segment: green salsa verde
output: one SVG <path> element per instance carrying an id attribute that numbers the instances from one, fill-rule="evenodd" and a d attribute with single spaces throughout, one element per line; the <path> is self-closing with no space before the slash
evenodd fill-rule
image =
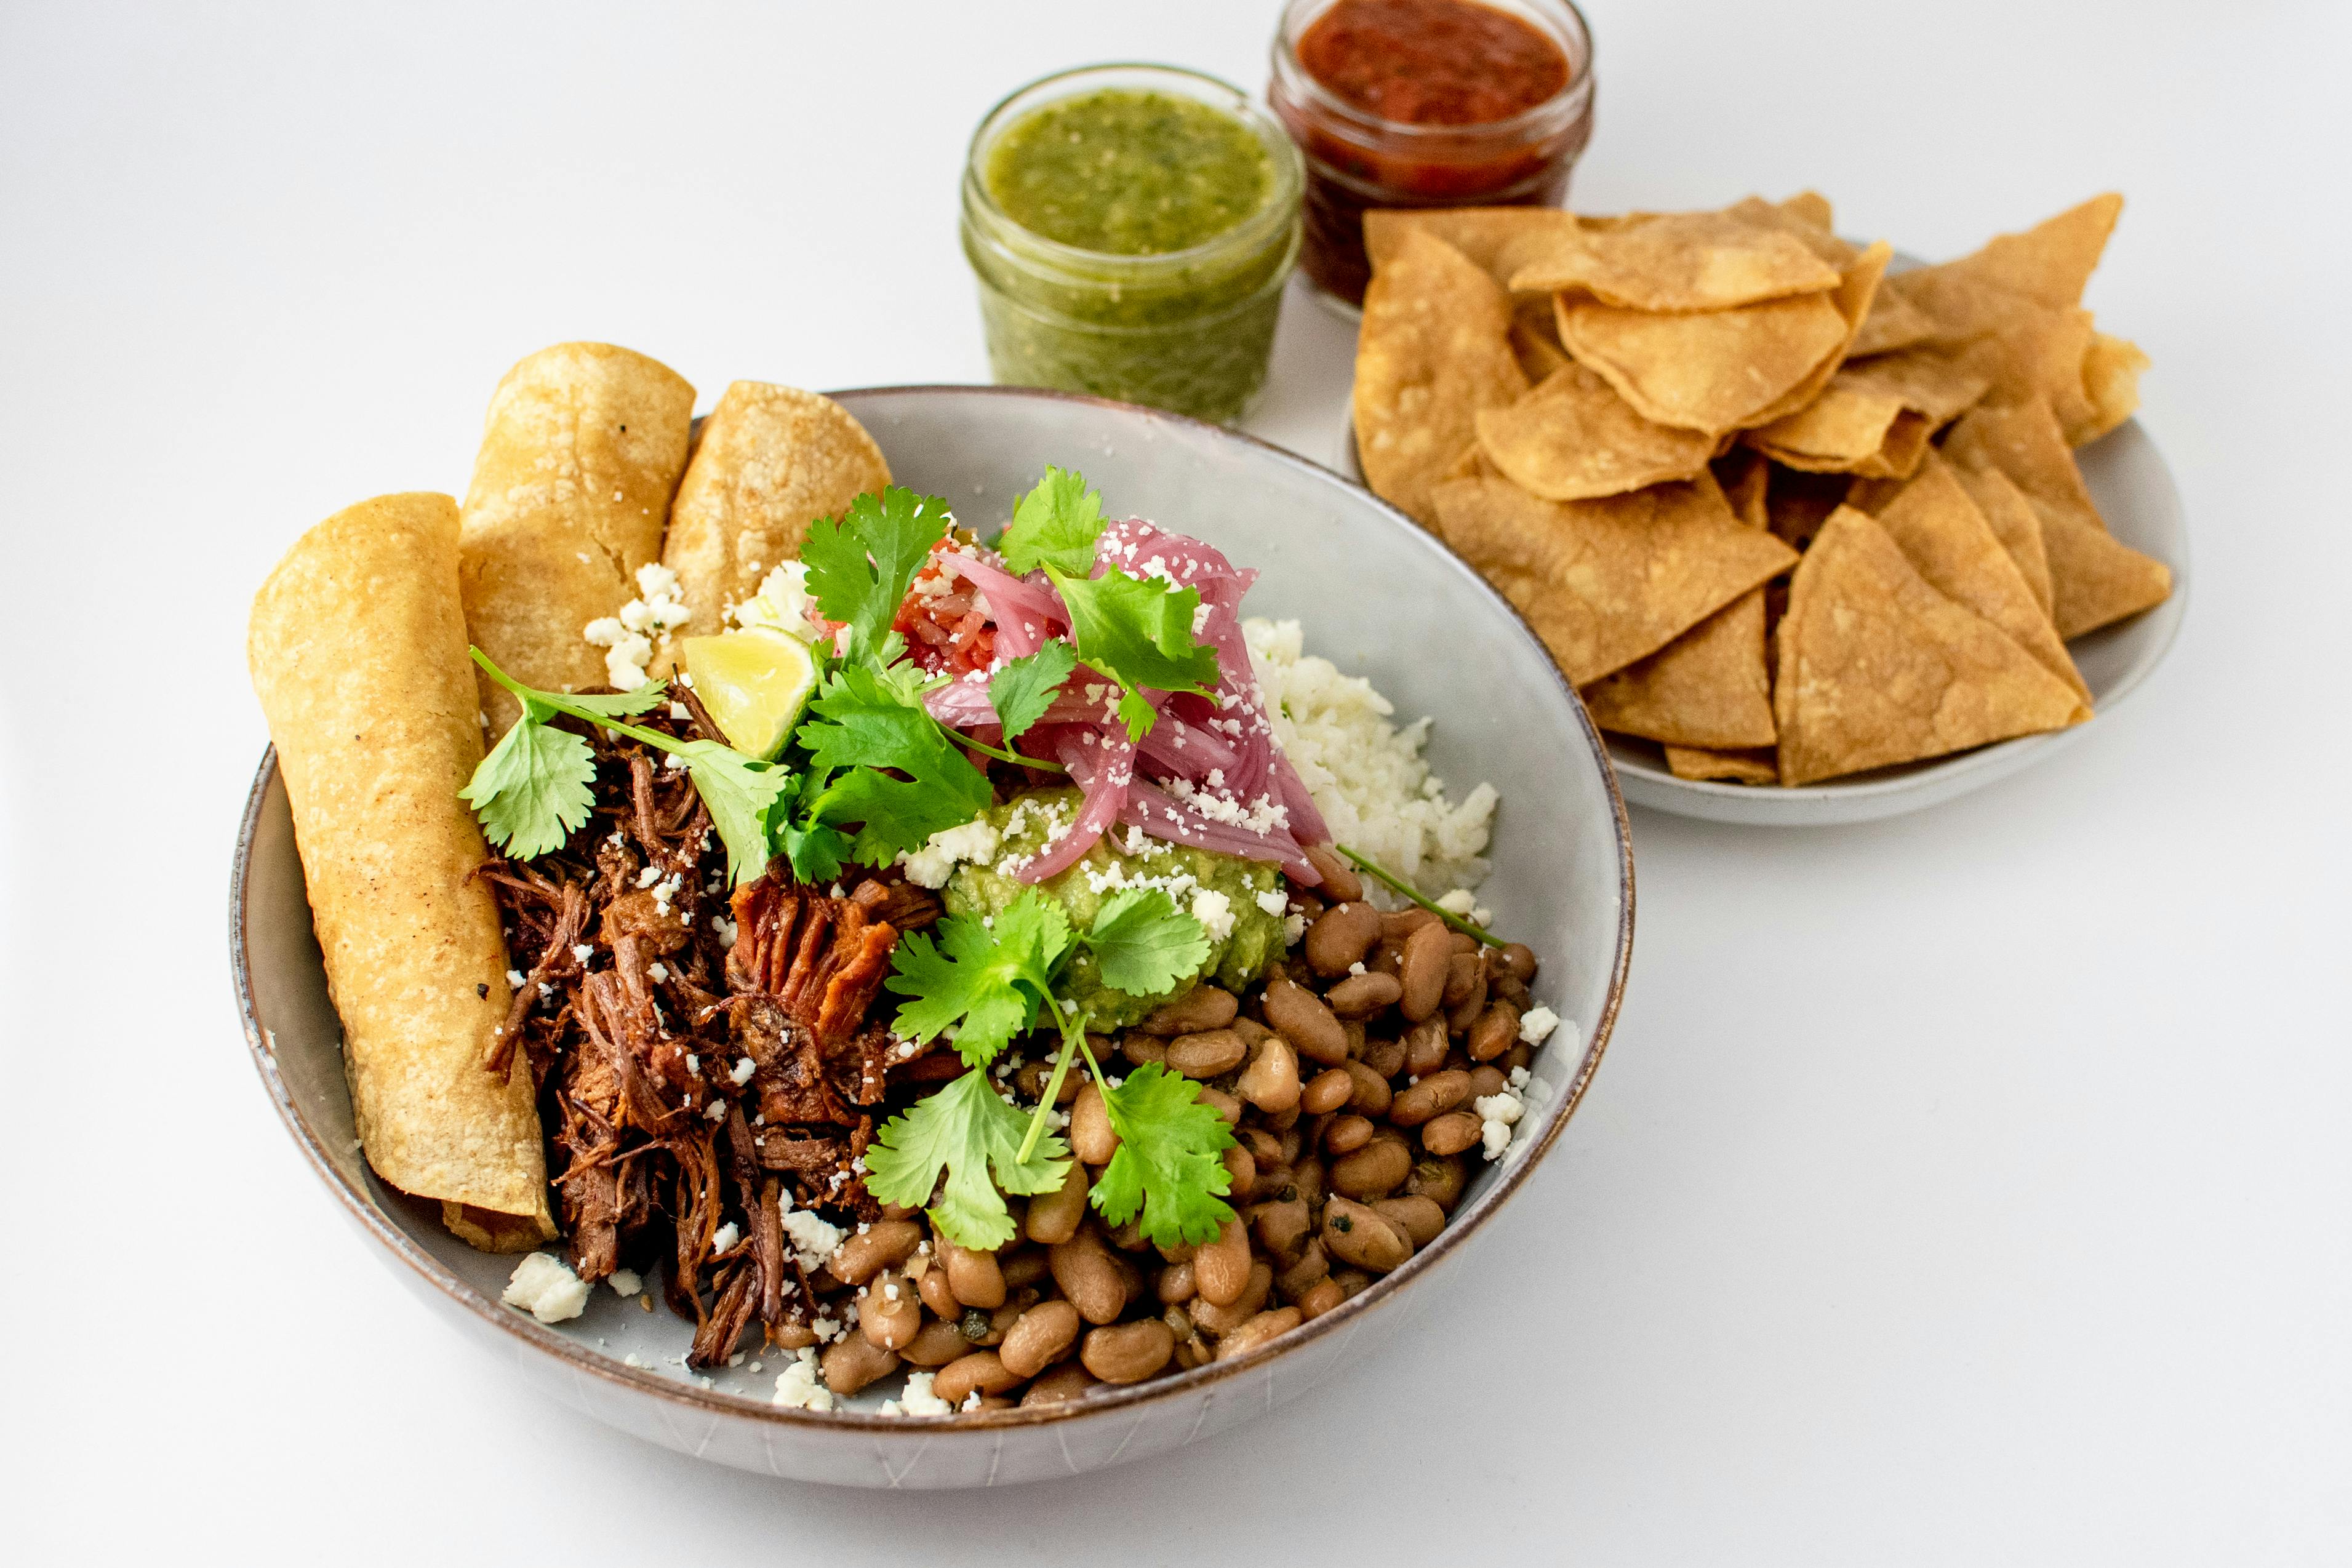
<path id="1" fill-rule="evenodd" d="M 1265 145 L 1248 126 L 1206 103 L 1158 91 L 1108 88 L 1046 104 L 1009 125 L 987 153 L 985 175 L 992 197 L 1012 220 L 1034 234 L 1076 248 L 1119 256 L 1161 255 L 1193 247 L 1228 231 L 1263 206 L 1274 184 L 1273 163 Z"/>
<path id="2" fill-rule="evenodd" d="M 1138 998 L 1103 984 L 1091 955 L 1082 946 L 1071 960 L 1060 990 L 1089 1013 L 1092 1026 L 1102 1029 L 1129 1026 L 1206 979 L 1238 993 L 1284 951 L 1284 917 L 1261 906 L 1259 898 L 1280 889 L 1279 873 L 1274 866 L 1146 837 L 1131 853 L 1105 836 L 1080 860 L 1035 886 L 1062 905 L 1075 927 L 1090 928 L 1103 902 L 1126 886 L 1160 886 L 1169 891 L 1180 909 L 1191 910 L 1202 890 L 1224 896 L 1231 931 L 1212 940 L 1207 957 L 1197 974 L 1160 995 Z M 1079 812 L 1083 796 L 1073 787 L 1026 792 L 983 815 L 1003 838 L 992 864 L 959 866 L 941 893 L 950 914 L 992 916 L 1004 909 L 1027 887 L 1006 869 L 1041 850 L 1056 820 L 1066 824 Z"/>

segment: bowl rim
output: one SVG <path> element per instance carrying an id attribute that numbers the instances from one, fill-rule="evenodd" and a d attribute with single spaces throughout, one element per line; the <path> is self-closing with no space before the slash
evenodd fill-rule
<path id="1" fill-rule="evenodd" d="M 1630 971 L 1635 891 L 1630 819 L 1612 757 L 1598 730 L 1525 616 L 1446 544 L 1397 509 L 1329 468 L 1253 435 L 1188 416 L 1107 398 L 1050 390 L 968 384 L 911 384 L 828 392 L 836 401 L 908 394 L 1068 402 L 1165 421 L 1255 449 L 1274 460 L 1344 489 L 1433 545 L 1517 628 L 1567 700 L 1605 787 L 1616 854 L 1618 911 L 1607 985 L 1599 1016 L 1586 1028 L 1583 1054 L 1537 1141 L 1504 1163 L 1464 1225 L 1450 1224 L 1403 1264 L 1322 1316 L 1244 1355 L 1070 1401 L 937 1417 L 897 1417 L 854 1410 L 813 1411 L 672 1379 L 651 1368 L 632 1368 L 509 1308 L 461 1279 L 364 1200 L 329 1156 L 325 1142 L 298 1107 L 278 1069 L 274 1045 L 258 1016 L 245 932 L 255 837 L 278 771 L 275 745 L 266 746 L 242 813 L 233 858 L 227 914 L 233 987 L 250 1056 L 278 1116 L 313 1171 L 356 1225 L 449 1304 L 581 1373 L 714 1417 L 729 1416 L 818 1431 L 915 1438 L 1028 1428 L 1125 1411 L 1210 1390 L 1347 1327 L 1420 1279 L 1478 1230 L 1518 1191 L 1561 1135 L 1599 1067 L 1617 1018 Z"/>

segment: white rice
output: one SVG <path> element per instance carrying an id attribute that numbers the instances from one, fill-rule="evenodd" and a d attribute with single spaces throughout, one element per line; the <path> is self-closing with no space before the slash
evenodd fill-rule
<path id="1" fill-rule="evenodd" d="M 1277 739 L 1339 844 L 1368 857 L 1432 896 L 1477 886 L 1489 869 L 1484 856 L 1498 794 L 1481 782 L 1456 805 L 1446 800 L 1443 781 L 1431 775 L 1422 754 L 1431 721 L 1426 716 L 1400 729 L 1390 721 L 1394 707 L 1364 679 L 1344 676 L 1329 660 L 1305 654 L 1299 623 L 1250 617 L 1243 626 Z"/>

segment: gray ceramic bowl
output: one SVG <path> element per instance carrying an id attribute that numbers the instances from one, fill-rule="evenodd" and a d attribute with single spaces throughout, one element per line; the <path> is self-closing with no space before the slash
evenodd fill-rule
<path id="1" fill-rule="evenodd" d="M 238 999 L 263 1084 L 322 1181 L 417 1297 L 562 1403 L 643 1438 L 698 1458 L 782 1478 L 872 1487 L 978 1487 L 1071 1475 L 1163 1452 L 1224 1429 L 1302 1393 L 1396 1328 L 1420 1281 L 1473 1239 L 1555 1141 L 1600 1059 L 1624 984 L 1633 931 L 1633 872 L 1625 814 L 1601 742 L 1528 627 L 1473 571 L 1401 514 L 1318 466 L 1224 429 L 1137 407 L 1066 395 L 981 387 L 912 387 L 836 394 L 874 434 L 901 483 L 947 497 L 969 523 L 993 528 L 1047 462 L 1082 468 L 1116 516 L 1142 515 L 1207 539 L 1261 573 L 1248 611 L 1303 621 L 1309 648 L 1374 681 L 1405 717 L 1437 715 L 1428 755 L 1457 795 L 1483 778 L 1501 791 L 1494 872 L 1480 894 L 1503 930 L 1541 955 L 1537 994 L 1570 1021 L 1536 1057 L 1541 1098 L 1508 1155 L 1480 1172 L 1452 1224 L 1426 1249 L 1349 1302 L 1257 1352 L 1069 1405 L 910 1421 L 869 1414 L 896 1380 L 833 1414 L 777 1407 L 768 1400 L 780 1360 L 690 1380 L 681 1363 L 689 1325 L 599 1288 L 583 1317 L 551 1329 L 498 1301 L 514 1260 L 477 1254 L 442 1230 L 436 1209 L 383 1187 L 361 1159 L 285 795 L 271 756 L 263 758 L 239 835 L 232 893 L 231 946 Z"/>

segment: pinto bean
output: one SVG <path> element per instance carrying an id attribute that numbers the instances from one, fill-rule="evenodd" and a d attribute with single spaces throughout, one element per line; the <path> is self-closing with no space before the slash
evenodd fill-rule
<path id="1" fill-rule="evenodd" d="M 1336 1194 L 1327 1201 L 1321 1239 L 1328 1251 L 1348 1263 L 1374 1274 L 1387 1273 L 1409 1259 L 1414 1247 L 1405 1229 L 1367 1205 Z"/>
<path id="2" fill-rule="evenodd" d="M 1415 1025 L 1406 1035 L 1404 1071 L 1412 1076 L 1425 1078 L 1440 1069 L 1450 1047 L 1445 1021 L 1441 1017 L 1432 1017 Z"/>
<path id="3" fill-rule="evenodd" d="M 1420 1126 L 1470 1101 L 1470 1074 L 1458 1071 L 1442 1071 L 1432 1075 L 1395 1094 L 1389 1110 L 1389 1121 L 1400 1127 Z"/>
<path id="4" fill-rule="evenodd" d="M 1024 1379 L 1004 1365 L 999 1350 L 978 1350 L 948 1364 L 934 1375 L 933 1394 L 952 1405 L 961 1406 L 971 1394 L 1002 1393 L 1018 1385 Z"/>
<path id="5" fill-rule="evenodd" d="M 1099 1324 L 1115 1321 L 1125 1308 L 1127 1298 L 1126 1280 L 1093 1226 L 1085 1226 L 1068 1240 L 1050 1248 L 1049 1263 L 1056 1285 L 1088 1322 Z"/>
<path id="6" fill-rule="evenodd" d="M 1333 1162 L 1330 1175 L 1332 1190 L 1363 1203 L 1384 1197 L 1400 1188 L 1409 1176 L 1413 1161 L 1412 1153 L 1401 1140 L 1392 1137 L 1377 1139 Z"/>
<path id="7" fill-rule="evenodd" d="M 1225 1221 L 1214 1241 L 1201 1245 L 1193 1258 L 1194 1277 L 1199 1296 L 1207 1302 L 1222 1305 L 1236 1300 L 1246 1287 L 1251 1265 L 1248 1233 L 1238 1217 Z"/>
<path id="8" fill-rule="evenodd" d="M 1362 1063 L 1385 1079 L 1394 1078 L 1402 1070 L 1406 1053 L 1406 1047 L 1402 1039 L 1377 1039 L 1367 1041 L 1360 1055 Z"/>
<path id="9" fill-rule="evenodd" d="M 1497 1000 L 1490 1004 L 1470 1029 L 1466 1048 L 1473 1061 L 1486 1062 L 1502 1055 L 1517 1037 L 1519 1026 L 1518 1010 L 1507 1002 Z"/>
<path id="10" fill-rule="evenodd" d="M 865 1284 L 884 1268 L 895 1268 L 908 1260 L 923 1239 L 923 1226 L 911 1220 L 885 1220 L 845 1237 L 838 1249 L 824 1266 L 824 1271 L 848 1285 Z"/>
<path id="11" fill-rule="evenodd" d="M 1328 1277 L 1330 1271 L 1328 1256 L 1318 1237 L 1309 1237 L 1301 1249 L 1297 1259 L 1275 1276 L 1275 1286 L 1285 1300 L 1296 1302 L 1318 1282 Z"/>
<path id="12" fill-rule="evenodd" d="M 1119 1052 L 1132 1067 L 1139 1067 L 1155 1064 L 1165 1065 L 1168 1052 L 1168 1039 L 1131 1029 L 1120 1037 Z M 1073 1082 L 1079 1075 L 1074 1071 L 1065 1081 Z M 1034 1091 L 1029 1097 L 1035 1098 Z"/>
<path id="13" fill-rule="evenodd" d="M 941 1235 L 934 1235 L 934 1249 L 946 1274 L 950 1290 L 959 1303 L 967 1308 L 975 1307 L 992 1310 L 1004 1304 L 1007 1288 L 994 1254 L 963 1247 Z"/>
<path id="14" fill-rule="evenodd" d="M 1075 1234 L 1087 1211 L 1089 1184 L 1085 1163 L 1073 1159 L 1061 1188 L 1030 1197 L 1024 1226 L 1030 1240 L 1049 1246 L 1066 1241 Z"/>
<path id="15" fill-rule="evenodd" d="M 1165 1305 L 1179 1305 L 1194 1298 L 1197 1289 L 1192 1261 L 1188 1260 L 1171 1264 L 1160 1271 L 1157 1284 L 1157 1294 L 1160 1300 Z"/>
<path id="16" fill-rule="evenodd" d="M 1303 1088 L 1299 1102 L 1300 1108 L 1310 1114 L 1320 1115 L 1335 1110 L 1346 1103 L 1354 1091 L 1354 1079 L 1344 1068 L 1335 1067 L 1322 1072 Z"/>
<path id="17" fill-rule="evenodd" d="M 1466 1172 L 1460 1159 L 1431 1156 L 1417 1162 L 1406 1185 L 1407 1195 L 1428 1197 L 1437 1203 L 1441 1209 L 1449 1213 L 1459 1199 L 1466 1182 Z"/>
<path id="18" fill-rule="evenodd" d="M 1385 940 L 1403 944 L 1414 934 L 1423 928 L 1433 926 L 1444 929 L 1444 922 L 1439 916 L 1418 906 L 1384 913 L 1382 917 L 1382 933 Z"/>
<path id="19" fill-rule="evenodd" d="M 906 1362 L 915 1366 L 931 1368 L 941 1366 L 971 1352 L 971 1346 L 956 1323 L 933 1318 L 925 1321 L 911 1342 L 899 1349 L 899 1353 Z"/>
<path id="20" fill-rule="evenodd" d="M 1106 1166 L 1117 1151 L 1118 1140 L 1110 1124 L 1107 1109 L 1097 1088 L 1090 1079 L 1079 1091 L 1073 1107 L 1068 1140 L 1075 1156 L 1088 1166 Z"/>
<path id="21" fill-rule="evenodd" d="M 1274 1201 L 1261 1204 L 1253 1211 L 1253 1227 L 1260 1244 L 1275 1258 L 1289 1258 L 1313 1224 L 1307 1205 L 1293 1186 L 1286 1186 L 1286 1198 L 1278 1194 Z"/>
<path id="22" fill-rule="evenodd" d="M 1268 982 L 1263 1004 L 1267 1024 L 1292 1044 L 1301 1056 L 1332 1068 L 1348 1058 L 1347 1038 L 1339 1020 L 1323 1000 L 1286 977 Z"/>
<path id="23" fill-rule="evenodd" d="M 1387 1079 L 1365 1063 L 1351 1061 L 1345 1065 L 1353 1083 L 1348 1108 L 1370 1118 L 1385 1116 L 1392 1101 L 1392 1091 Z"/>
<path id="24" fill-rule="evenodd" d="M 1362 883 L 1353 867 L 1330 847 L 1318 845 L 1305 847 L 1303 853 L 1323 879 L 1318 889 L 1327 902 L 1359 901 L 1363 896 Z"/>
<path id="25" fill-rule="evenodd" d="M 1359 1150 L 1370 1142 L 1375 1130 L 1372 1121 L 1360 1115 L 1349 1114 L 1335 1118 L 1326 1125 L 1321 1142 L 1325 1153 L 1343 1157 Z"/>
<path id="26" fill-rule="evenodd" d="M 960 1320 L 964 1307 L 954 1299 L 944 1268 L 931 1267 L 916 1278 L 918 1291 L 924 1304 L 936 1315 L 950 1321 Z"/>
<path id="27" fill-rule="evenodd" d="M 1008 1331 L 998 1352 L 1006 1370 L 1020 1378 L 1033 1377 L 1066 1354 L 1076 1342 L 1083 1323 L 1076 1309 L 1065 1300 L 1042 1301 L 1026 1310 Z"/>
<path id="28" fill-rule="evenodd" d="M 1227 1171 L 1229 1180 L 1228 1194 L 1235 1204 L 1247 1202 L 1254 1192 L 1256 1181 L 1255 1161 L 1245 1146 L 1236 1142 L 1221 1151 L 1220 1157 Z"/>
<path id="29" fill-rule="evenodd" d="M 1238 1126 L 1243 1103 L 1234 1097 L 1204 1084 L 1196 1090 L 1196 1097 L 1200 1102 L 1214 1110 L 1229 1127 Z"/>
<path id="30" fill-rule="evenodd" d="M 1295 1047 L 1278 1036 L 1270 1035 L 1255 1046 L 1253 1056 L 1234 1085 L 1239 1097 L 1262 1110 L 1281 1110 L 1298 1104 L 1302 1089 L 1298 1059 Z"/>
<path id="31" fill-rule="evenodd" d="M 1175 1337 L 1167 1324 L 1156 1318 L 1114 1327 L 1097 1327 L 1087 1334 L 1079 1355 L 1086 1370 L 1104 1382 L 1121 1385 L 1143 1381 L 1162 1370 L 1175 1351 Z"/>
<path id="32" fill-rule="evenodd" d="M 1192 1322 L 1206 1333 L 1221 1336 L 1239 1327 L 1262 1309 L 1273 1290 L 1274 1271 L 1269 1265 L 1262 1261 L 1252 1264 L 1244 1289 L 1233 1302 L 1222 1305 L 1197 1300 L 1187 1307 Z"/>
<path id="33" fill-rule="evenodd" d="M 1304 1321 L 1304 1315 L 1297 1306 L 1263 1310 L 1223 1338 L 1217 1349 L 1216 1359 L 1223 1361 L 1246 1354 L 1297 1327 Z"/>
<path id="34" fill-rule="evenodd" d="M 1311 1321 L 1338 1307 L 1346 1299 L 1342 1289 L 1336 1281 L 1327 1277 L 1316 1283 L 1300 1295 L 1296 1304 L 1303 1321 Z"/>
<path id="35" fill-rule="evenodd" d="M 887 1269 L 872 1278 L 859 1301 L 859 1328 L 866 1339 L 880 1348 L 902 1352 L 917 1336 L 924 1321 L 924 1310 L 913 1282 L 893 1270 Z"/>
<path id="36" fill-rule="evenodd" d="M 1146 1034 L 1170 1038 L 1187 1034 L 1225 1027 L 1233 1023 L 1239 1010 L 1238 999 L 1230 992 L 1212 984 L 1202 984 L 1178 998 L 1159 1007 L 1146 1017 L 1139 1027 Z"/>
<path id="37" fill-rule="evenodd" d="M 1348 974 L 1352 966 L 1362 962 L 1381 933 L 1380 912 L 1367 902 L 1354 901 L 1333 904 L 1307 928 L 1302 945 L 1307 961 L 1318 974 L 1328 977 Z"/>
<path id="38" fill-rule="evenodd" d="M 1375 1211 L 1402 1227 L 1417 1249 L 1434 1238 L 1445 1223 L 1446 1214 L 1433 1199 L 1423 1196 L 1406 1195 L 1382 1198 L 1371 1204 Z"/>
<path id="39" fill-rule="evenodd" d="M 1501 1093 L 1508 1087 L 1507 1076 L 1498 1068 L 1490 1062 L 1480 1064 L 1471 1068 L 1468 1075 L 1470 1083 L 1469 1097 L 1472 1100 Z"/>
<path id="40" fill-rule="evenodd" d="M 1066 1402 L 1080 1397 L 1088 1389 L 1098 1385 L 1099 1381 L 1081 1363 L 1072 1362 L 1051 1369 L 1037 1377 L 1024 1394 L 1019 1404 L 1024 1407 Z"/>
<path id="41" fill-rule="evenodd" d="M 1423 1146 L 1430 1153 L 1442 1156 L 1454 1155 L 1479 1143 L 1483 1136 L 1483 1121 L 1472 1111 L 1455 1110 L 1437 1116 L 1421 1129 Z"/>
<path id="42" fill-rule="evenodd" d="M 1241 1066 L 1248 1051 L 1240 1036 L 1230 1028 L 1221 1028 L 1180 1036 L 1169 1042 L 1166 1054 L 1168 1068 L 1193 1079 L 1214 1079 Z"/>
<path id="43" fill-rule="evenodd" d="M 1395 976 L 1370 971 L 1341 980 L 1326 993 L 1325 1001 L 1334 1014 L 1343 1019 L 1364 1019 L 1396 1003 L 1402 994 L 1402 984 Z"/>
<path id="44" fill-rule="evenodd" d="M 1433 921 L 1412 932 L 1405 943 L 1400 977 L 1402 984 L 1400 1008 L 1406 1019 L 1417 1023 L 1433 1016 L 1442 1004 L 1451 965 L 1452 952 L 1445 927 Z"/>
<path id="45" fill-rule="evenodd" d="M 861 1335 L 850 1335 L 835 1342 L 821 1356 L 820 1372 L 826 1387 L 838 1396 L 847 1397 L 897 1369 L 901 1360 L 893 1351 L 874 1344 Z"/>

